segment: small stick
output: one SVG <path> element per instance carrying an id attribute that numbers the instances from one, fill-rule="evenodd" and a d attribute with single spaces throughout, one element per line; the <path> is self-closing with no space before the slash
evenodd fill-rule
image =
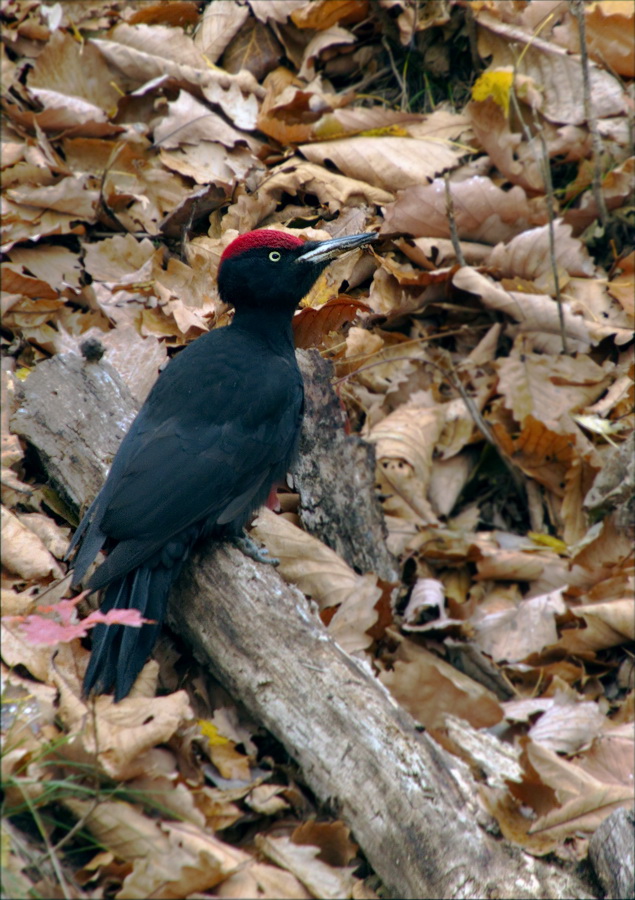
<path id="1" fill-rule="evenodd" d="M 592 189 L 602 227 L 606 227 L 608 220 L 608 212 L 602 190 L 601 156 L 602 152 L 602 142 L 597 126 L 597 120 L 593 113 L 591 101 L 591 90 L 590 67 L 587 45 L 584 0 L 573 0 L 572 8 L 578 23 L 579 30 L 580 50 L 583 80 L 583 90 L 585 115 L 592 140 L 593 162 L 593 174 Z"/>
<path id="2" fill-rule="evenodd" d="M 541 122 L 538 121 L 538 117 L 534 114 L 534 120 L 538 137 L 541 143 L 542 155 L 541 159 L 547 204 L 549 245 L 550 261 L 553 276 L 555 299 L 557 303 L 563 354 L 569 354 L 564 313 L 557 262 L 555 246 L 555 232 L 554 228 L 555 218 L 554 208 L 555 198 L 548 151 Z M 510 94 L 511 102 L 520 122 L 526 140 L 529 144 L 532 139 L 531 133 L 524 120 L 516 94 L 512 87 Z"/>
<path id="3" fill-rule="evenodd" d="M 464 255 L 461 247 L 455 218 L 453 200 L 450 188 L 449 176 L 447 172 L 444 175 L 446 206 L 446 213 L 448 218 L 451 240 L 457 259 L 458 264 L 463 268 L 466 264 Z"/>
<path id="4" fill-rule="evenodd" d="M 547 195 L 548 227 L 550 260 L 554 283 L 555 298 L 557 302 L 563 354 L 569 355 L 563 304 L 560 287 L 560 282 L 556 256 L 554 224 L 555 220 L 554 207 L 554 192 L 547 147 L 542 127 L 538 127 L 538 135 L 541 143 L 543 155 L 543 171 Z"/>

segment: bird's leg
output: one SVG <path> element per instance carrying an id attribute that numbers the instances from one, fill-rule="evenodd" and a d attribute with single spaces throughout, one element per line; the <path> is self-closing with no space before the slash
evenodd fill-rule
<path id="1" fill-rule="evenodd" d="M 231 537 L 229 540 L 248 557 L 257 562 L 264 563 L 275 566 L 279 565 L 279 559 L 270 556 L 268 550 L 264 547 L 259 547 L 252 538 L 243 533 L 243 534 Z"/>

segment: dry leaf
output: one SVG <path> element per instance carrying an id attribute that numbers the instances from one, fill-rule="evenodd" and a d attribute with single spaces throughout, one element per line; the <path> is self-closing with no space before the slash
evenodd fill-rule
<path id="1" fill-rule="evenodd" d="M 560 758 L 553 751 L 529 741 L 526 748 L 529 760 L 544 782 L 555 790 L 561 806 L 541 817 L 531 825 L 531 833 L 559 839 L 570 836 L 580 831 L 592 833 L 602 821 L 616 809 L 632 805 L 634 797 L 633 784 L 621 785 L 602 782 L 585 771 L 578 765 Z"/>
<path id="2" fill-rule="evenodd" d="M 474 176 L 466 180 L 451 184 L 451 193 L 457 230 L 460 238 L 492 245 L 507 240 L 533 226 L 545 224 L 547 215 L 543 202 L 530 201 L 521 187 L 516 186 L 507 192 L 495 186 L 491 179 L 479 176 Z M 400 193 L 396 202 L 387 206 L 380 234 L 406 232 L 415 237 L 450 237 L 444 180 L 436 179 L 427 185 L 416 185 Z"/>
<path id="3" fill-rule="evenodd" d="M 399 646 L 398 657 L 391 670 L 384 671 L 379 675 L 380 680 L 390 691 L 393 696 L 405 709 L 428 729 L 445 729 L 448 714 L 464 719 L 476 728 L 488 728 L 501 720 L 503 713 L 498 701 L 493 693 L 421 646 L 405 638 Z"/>
<path id="4" fill-rule="evenodd" d="M 290 871 L 307 887 L 313 896 L 333 900 L 351 897 L 354 879 L 350 870 L 335 868 L 317 858 L 320 852 L 319 848 L 310 845 L 294 843 L 288 836 L 273 837 L 257 835 L 256 840 L 259 851 L 278 865 Z"/>
<path id="5" fill-rule="evenodd" d="M 540 653 L 546 646 L 554 644 L 557 639 L 555 616 L 564 613 L 566 608 L 562 596 L 562 590 L 521 601 L 517 608 L 498 612 L 488 612 L 484 614 L 477 610 L 471 620 L 475 630 L 475 643 L 486 653 L 498 662 L 505 660 L 510 662 L 521 661 L 534 652 Z M 516 572 L 516 578 L 522 578 L 522 573 Z"/>
<path id="6" fill-rule="evenodd" d="M 234 2 L 208 4 L 205 8 L 199 25 L 194 36 L 194 43 L 205 55 L 212 65 L 219 59 L 225 48 L 249 17 L 249 10 L 247 6 Z"/>
<path id="7" fill-rule="evenodd" d="M 359 136 L 333 141 L 323 141 L 313 144 L 303 144 L 298 148 L 310 162 L 323 164 L 329 162 L 335 165 L 343 175 L 357 179 L 392 192 L 426 182 L 445 169 L 453 167 L 462 152 L 449 145 L 439 142 L 396 137 L 370 137 Z"/>
<path id="8" fill-rule="evenodd" d="M 549 252 L 549 226 L 542 226 L 525 232 L 516 236 L 507 244 L 498 244 L 492 251 L 487 261 L 489 266 L 500 270 L 498 274 L 503 277 L 524 278 L 532 281 L 538 289 L 553 293 L 554 277 Z M 562 274 L 593 277 L 595 270 L 594 265 L 581 241 L 571 237 L 571 227 L 566 225 L 560 220 L 555 221 L 553 234 L 555 245 L 555 262 L 563 288 Z"/>
<path id="9" fill-rule="evenodd" d="M 63 578 L 62 570 L 41 539 L 30 527 L 22 522 L 3 505 L 1 510 L 2 518 L 2 539 L 1 543 L 2 565 L 26 580 L 54 578 Z"/>
<path id="10" fill-rule="evenodd" d="M 480 12 L 477 17 L 479 25 L 479 52 L 484 56 L 493 56 L 491 64 L 494 68 L 515 67 L 517 73 L 528 76 L 540 87 L 543 97 L 540 112 L 550 121 L 559 123 L 582 124 L 585 120 L 583 92 L 579 58 L 570 55 L 561 48 L 523 30 L 499 21 L 487 12 Z M 590 73 L 593 115 L 599 117 L 620 115 L 624 110 L 624 99 L 618 81 L 608 72 L 592 64 Z M 514 47 L 522 47 L 522 58 L 516 59 Z"/>
<path id="11" fill-rule="evenodd" d="M 609 382 L 609 374 L 585 355 L 562 357 L 554 359 L 546 356 L 518 351 L 512 351 L 511 355 L 501 361 L 498 367 L 499 381 L 498 389 L 517 422 L 523 424 L 528 416 L 542 422 L 552 430 L 558 432 L 563 430 L 562 417 L 568 412 L 574 412 L 591 404 L 603 393 Z"/>
<path id="12" fill-rule="evenodd" d="M 282 517 L 263 508 L 253 525 L 252 532 L 255 537 L 263 542 L 271 555 L 280 561 L 279 570 L 285 579 L 294 583 L 306 594 L 316 600 L 322 610 L 337 605 L 338 609 L 329 624 L 329 633 L 348 652 L 352 653 L 367 648 L 373 640 L 366 632 L 377 622 L 376 605 L 382 594 L 374 575 L 358 575 L 331 549 Z"/>

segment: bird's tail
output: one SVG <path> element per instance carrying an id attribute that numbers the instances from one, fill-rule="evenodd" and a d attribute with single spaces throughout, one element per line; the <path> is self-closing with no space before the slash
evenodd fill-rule
<path id="1" fill-rule="evenodd" d="M 147 624 L 137 627 L 118 625 L 97 625 L 93 630 L 92 652 L 83 685 L 85 695 L 110 692 L 114 688 L 115 700 L 119 701 L 127 696 L 153 648 L 165 616 L 170 588 L 181 566 L 167 567 L 159 565 L 154 567 L 140 566 L 121 578 L 112 582 L 106 587 L 100 608 L 104 612 L 114 609 L 138 609 L 144 618 L 154 620 L 152 624 Z"/>

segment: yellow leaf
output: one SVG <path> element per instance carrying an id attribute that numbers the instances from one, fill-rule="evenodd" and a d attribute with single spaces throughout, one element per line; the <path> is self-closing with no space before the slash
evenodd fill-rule
<path id="1" fill-rule="evenodd" d="M 527 535 L 535 544 L 549 548 L 560 554 L 566 554 L 568 549 L 566 544 L 561 540 L 551 535 L 534 532 L 529 532 Z"/>
<path id="2" fill-rule="evenodd" d="M 370 129 L 360 132 L 359 136 L 381 137 L 386 136 L 408 137 L 409 133 L 405 128 L 395 124 L 378 128 Z"/>
<path id="3" fill-rule="evenodd" d="M 205 720 L 198 720 L 198 724 L 202 735 L 207 738 L 210 746 L 221 746 L 229 743 L 229 739 L 223 736 L 219 733 L 217 727 L 212 722 Z"/>
<path id="4" fill-rule="evenodd" d="M 472 98 L 476 101 L 484 101 L 490 97 L 502 108 L 507 118 L 509 112 L 510 94 L 514 78 L 513 71 L 508 69 L 498 69 L 498 70 L 486 72 L 477 79 L 472 89 Z"/>

